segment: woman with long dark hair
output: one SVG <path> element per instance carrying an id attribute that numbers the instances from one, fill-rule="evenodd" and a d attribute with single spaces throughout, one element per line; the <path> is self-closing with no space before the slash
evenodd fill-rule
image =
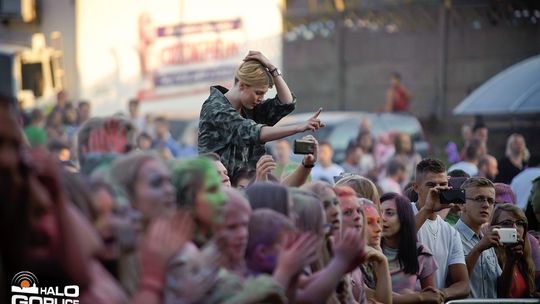
<path id="1" fill-rule="evenodd" d="M 393 303 L 424 303 L 436 301 L 440 297 L 439 293 L 434 291 L 435 285 L 435 272 L 437 268 L 436 262 L 430 251 L 424 246 L 418 243 L 415 228 L 415 220 L 410 201 L 404 196 L 394 193 L 386 193 L 381 198 L 381 202 L 383 225 L 383 235 L 381 246 L 384 254 L 388 259 L 391 278 L 392 279 Z M 422 291 L 416 291 L 417 280 L 419 280 Z M 416 244 L 415 250 L 411 248 L 411 244 Z"/>

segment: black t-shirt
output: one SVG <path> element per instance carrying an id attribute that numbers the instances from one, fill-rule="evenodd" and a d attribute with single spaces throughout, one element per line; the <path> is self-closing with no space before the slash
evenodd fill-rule
<path id="1" fill-rule="evenodd" d="M 525 168 L 526 168 L 526 164 L 524 161 L 521 169 L 514 166 L 514 165 L 510 160 L 508 157 L 506 157 L 498 161 L 498 168 L 499 172 L 497 176 L 495 181 L 501 183 L 510 184 L 513 178 L 518 174 Z"/>

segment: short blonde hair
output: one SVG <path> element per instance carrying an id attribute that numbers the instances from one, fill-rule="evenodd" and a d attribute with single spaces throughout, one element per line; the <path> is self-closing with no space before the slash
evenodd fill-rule
<path id="1" fill-rule="evenodd" d="M 377 188 L 373 182 L 367 178 L 362 176 L 353 174 L 345 177 L 339 180 L 336 184 L 336 186 L 348 186 L 352 188 L 355 192 L 357 197 L 364 198 L 368 199 L 374 203 L 379 211 L 380 213 L 380 195 Z"/>
<path id="2" fill-rule="evenodd" d="M 476 188 L 487 187 L 495 189 L 494 185 L 489 179 L 481 177 L 472 177 L 466 180 L 465 180 L 461 186 L 461 189 L 465 189 L 466 190 L 469 188 Z"/>
<path id="3" fill-rule="evenodd" d="M 235 84 L 241 81 L 249 86 L 256 87 L 267 86 L 271 89 L 274 85 L 272 77 L 266 67 L 258 61 L 254 60 L 250 60 L 242 63 L 238 68 L 235 73 Z"/>

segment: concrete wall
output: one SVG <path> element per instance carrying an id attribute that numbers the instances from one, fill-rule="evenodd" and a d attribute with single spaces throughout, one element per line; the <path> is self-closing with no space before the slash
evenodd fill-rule
<path id="1" fill-rule="evenodd" d="M 437 113 L 443 99 L 439 95 L 439 82 L 441 78 L 441 32 L 439 24 L 440 7 L 432 6 L 412 13 L 412 20 L 415 13 L 423 14 L 417 18 L 431 20 L 411 29 L 403 29 L 394 33 L 364 29 L 351 30 L 346 28 L 344 39 L 345 84 L 344 101 L 339 101 L 338 36 L 334 34 L 327 38 L 317 37 L 309 41 L 302 39 L 284 42 L 284 64 L 285 76 L 292 89 L 299 97 L 298 112 L 311 111 L 322 105 L 327 110 L 339 109 L 343 103 L 346 110 L 359 110 L 372 111 L 381 107 L 385 100 L 385 93 L 389 83 L 389 75 L 394 71 L 398 71 L 402 74 L 404 83 L 414 94 L 411 110 L 423 119 Z M 497 26 L 484 22 L 480 27 L 471 25 L 470 18 L 462 16 L 468 13 L 466 8 L 451 11 L 448 37 L 446 85 L 447 114 L 471 91 L 495 74 L 507 67 L 523 59 L 540 53 L 540 28 L 539 24 L 514 26 L 501 22 Z"/>

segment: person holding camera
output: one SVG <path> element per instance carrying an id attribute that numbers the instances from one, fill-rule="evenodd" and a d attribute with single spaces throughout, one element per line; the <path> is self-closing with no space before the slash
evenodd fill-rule
<path id="1" fill-rule="evenodd" d="M 500 244 L 501 239 L 497 230 L 492 227 L 487 231 L 482 231 L 482 226 L 489 222 L 495 200 L 495 188 L 492 182 L 485 178 L 477 177 L 467 179 L 460 188 L 465 190 L 465 204 L 461 205 L 461 217 L 456 224 L 455 228 L 460 234 L 464 252 L 466 264 L 470 279 L 470 298 L 497 298 L 497 281 L 502 273 L 502 271 L 497 262 L 497 256 L 495 250 Z"/>
<path id="2" fill-rule="evenodd" d="M 198 139 L 198 149 L 200 154 L 211 152 L 217 153 L 230 174 L 234 176 L 239 169 L 244 168 L 255 169 L 257 162 L 265 152 L 264 143 L 282 138 L 308 130 L 315 131 L 324 126 L 318 117 L 322 110 L 320 109 L 304 123 L 279 127 L 274 125 L 285 116 L 292 112 L 295 107 L 296 99 L 289 89 L 279 69 L 274 65 L 260 51 L 250 51 L 236 71 L 234 79 L 234 85 L 230 90 L 221 86 L 211 86 L 209 98 L 203 103 L 200 116 Z M 263 100 L 265 94 L 275 84 L 278 95 L 273 98 Z"/>
<path id="3" fill-rule="evenodd" d="M 535 271 L 531 253 L 531 243 L 526 240 L 527 236 L 528 224 L 527 218 L 522 210 L 517 206 L 510 204 L 501 204 L 496 207 L 491 218 L 490 225 L 509 232 L 510 233 L 501 233 L 500 241 L 504 244 L 494 249 L 497 255 L 499 266 L 503 269 L 502 273 L 497 282 L 497 296 L 500 298 L 538 298 L 540 295 L 536 290 L 535 285 Z"/>
<path id="4" fill-rule="evenodd" d="M 416 166 L 415 179 L 413 183 L 413 189 L 418 195 L 417 203 L 411 203 L 415 214 L 415 222 L 418 240 L 431 251 L 439 267 L 435 273 L 435 287 L 442 296 L 444 301 L 468 297 L 469 291 L 469 278 L 465 261 L 462 244 L 459 233 L 454 228 L 444 221 L 439 214 L 455 205 L 442 202 L 440 198 L 441 193 L 450 189 L 444 164 L 439 160 L 427 158 L 423 160 Z"/>

